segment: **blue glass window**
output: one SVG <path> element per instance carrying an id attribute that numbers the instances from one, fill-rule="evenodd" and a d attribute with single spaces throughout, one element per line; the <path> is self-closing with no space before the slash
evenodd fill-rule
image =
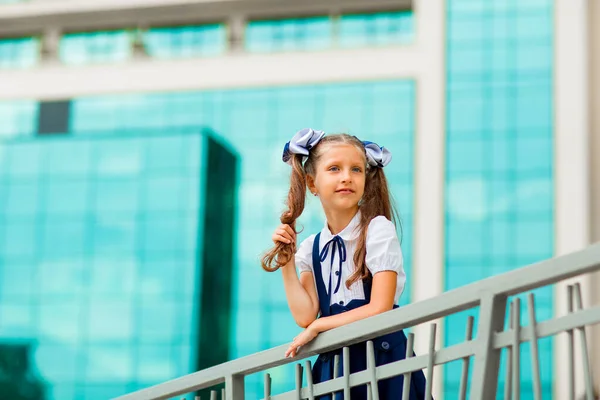
<path id="1" fill-rule="evenodd" d="M 73 33 L 63 35 L 61 39 L 59 51 L 60 59 L 63 63 L 77 65 L 93 63 L 104 63 L 121 62 L 130 58 L 131 54 L 131 42 L 133 38 L 132 33 L 125 31 L 99 31 L 97 32 Z"/>
<path id="2" fill-rule="evenodd" d="M 254 52 L 272 52 L 283 51 L 316 50 L 339 46 L 344 47 L 354 47 L 406 43 L 412 41 L 414 36 L 414 17 L 412 11 L 396 11 L 392 12 L 381 12 L 366 14 L 355 14 L 343 15 L 333 19 L 327 16 L 281 20 L 251 21 L 247 24 L 246 35 L 246 50 Z"/>
<path id="3" fill-rule="evenodd" d="M 342 15 L 339 19 L 339 42 L 341 46 L 346 47 L 393 44 L 412 42 L 414 35 L 414 16 L 412 11 L 401 11 L 397 12 L 393 12 L 366 14 Z"/>
<path id="4" fill-rule="evenodd" d="M 223 53 L 227 49 L 226 26 L 222 25 L 204 25 L 200 26 L 193 26 L 158 28 L 151 28 L 144 35 L 144 41 L 146 50 L 150 56 L 158 58 L 186 58 L 199 56 L 216 55 Z"/>
<path id="5" fill-rule="evenodd" d="M 321 17 L 301 18 L 282 20 L 248 21 L 245 35 L 246 49 L 253 52 L 269 52 L 286 51 L 309 50 L 321 49 L 331 47 L 332 43 L 332 23 L 330 17 Z"/>
<path id="6" fill-rule="evenodd" d="M 38 103 L 34 101 L 24 100 L 19 101 L 4 101 L 0 102 L 0 118 L 3 122 L 0 126 L 0 140 L 17 136 L 32 136 L 37 129 L 37 118 L 39 107 Z"/>
<path id="7" fill-rule="evenodd" d="M 450 0 L 447 9 L 447 46 L 448 58 L 447 83 L 446 216 L 446 234 L 445 289 L 449 290 L 553 256 L 554 209 L 552 87 L 552 1 L 520 2 Z M 552 397 L 552 342 L 545 339 L 539 343 L 543 397 Z M 477 316 L 477 310 L 471 310 L 446 318 L 445 345 L 451 345 L 463 341 L 467 315 Z M 444 385 L 445 398 L 457 398 L 460 378 L 460 364 L 455 362 L 445 366 Z M 535 290 L 538 319 L 549 319 L 552 314 L 552 289 L 548 287 Z M 532 398 L 531 377 L 525 374 L 521 380 L 522 398 Z M 521 353 L 522 371 L 530 371 L 528 347 L 524 346 Z M 498 397 L 502 397 L 506 358 L 502 356 Z M 522 300 L 522 323 L 527 324 L 525 304 Z"/>
<path id="8" fill-rule="evenodd" d="M 6 39 L 0 39 L 0 68 L 24 68 L 33 66 L 39 61 L 39 38 L 30 38 Z"/>

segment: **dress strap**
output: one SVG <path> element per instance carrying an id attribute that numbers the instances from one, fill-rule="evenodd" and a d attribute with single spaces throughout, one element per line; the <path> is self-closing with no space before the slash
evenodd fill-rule
<path id="1" fill-rule="evenodd" d="M 368 279 L 364 279 L 362 280 L 364 293 L 365 299 L 368 302 L 370 302 L 371 293 L 372 283 L 372 276 L 370 273 Z"/>
<path id="2" fill-rule="evenodd" d="M 314 240 L 312 254 L 313 267 L 313 271 L 315 278 L 318 297 L 321 315 L 322 317 L 330 315 L 330 297 L 328 292 L 326 289 L 324 280 L 322 274 L 320 255 L 319 249 L 320 233 L 316 235 Z"/>

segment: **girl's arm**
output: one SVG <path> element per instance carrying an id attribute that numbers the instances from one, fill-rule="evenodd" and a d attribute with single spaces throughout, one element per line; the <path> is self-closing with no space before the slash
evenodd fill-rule
<path id="1" fill-rule="evenodd" d="M 382 271 L 375 274 L 373 278 L 370 303 L 349 311 L 316 320 L 310 325 L 309 329 L 314 329 L 317 334 L 331 329 L 391 310 L 394 304 L 394 300 L 397 278 L 397 273 L 394 271 Z"/>
<path id="2" fill-rule="evenodd" d="M 295 257 L 293 257 L 285 266 L 281 268 L 288 305 L 295 321 L 301 328 L 307 328 L 316 318 L 319 311 L 319 307 L 318 296 L 316 291 L 312 272 L 302 272 L 299 279 L 296 270 L 295 261 Z M 272 237 L 274 243 L 280 242 L 288 244 L 296 243 L 296 232 L 287 224 L 282 224 L 276 230 Z"/>
<path id="3" fill-rule="evenodd" d="M 316 320 L 319 310 L 318 296 L 315 288 L 313 274 L 312 272 L 302 272 L 299 279 L 297 274 L 294 261 L 293 260 L 282 268 L 282 272 L 287 301 L 291 312 L 296 323 L 302 328 L 306 328 Z"/>
<path id="4" fill-rule="evenodd" d="M 319 333 L 344 325 L 378 314 L 393 309 L 397 275 L 396 271 L 381 271 L 374 275 L 372 284 L 371 299 L 369 303 L 365 305 L 349 311 L 327 317 L 323 317 L 315 320 L 299 335 L 293 341 L 285 352 L 285 357 L 295 357 L 299 348 L 314 339 Z M 308 275 L 306 272 L 301 275 Z"/>

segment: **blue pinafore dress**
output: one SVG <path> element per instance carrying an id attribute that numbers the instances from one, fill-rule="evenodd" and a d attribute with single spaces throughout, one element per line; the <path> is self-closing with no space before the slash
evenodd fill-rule
<path id="1" fill-rule="evenodd" d="M 330 304 L 331 282 L 331 272 L 328 281 L 328 290 L 326 290 L 321 268 L 321 261 L 326 257 L 330 242 L 323 249 L 324 255 L 319 252 L 320 233 L 315 236 L 312 253 L 312 259 L 321 313 L 320 317 L 325 317 L 338 314 L 368 304 L 370 300 L 372 280 L 363 280 L 365 300 L 355 299 L 346 304 Z M 407 339 L 403 331 L 398 331 L 373 339 L 377 366 L 404 359 L 406 354 Z M 340 358 L 340 365 L 343 361 L 342 350 L 338 349 L 318 356 L 312 370 L 313 383 L 320 383 L 334 378 L 334 356 L 338 354 Z M 379 396 L 380 400 L 401 400 L 404 379 L 402 375 L 384 380 L 378 382 Z M 366 369 L 366 342 L 361 342 L 350 346 L 350 372 L 355 373 Z M 425 398 L 426 379 L 422 371 L 412 372 L 409 400 L 420 400 Z M 351 398 L 346 400 L 367 400 L 367 385 L 351 388 Z M 333 399 L 331 394 L 318 397 L 318 400 L 344 400 L 343 394 L 338 392 Z M 335 245 L 345 248 L 342 239 L 335 236 L 331 242 L 336 241 L 333 246 L 335 251 Z M 338 275 L 341 279 L 341 270 Z"/>

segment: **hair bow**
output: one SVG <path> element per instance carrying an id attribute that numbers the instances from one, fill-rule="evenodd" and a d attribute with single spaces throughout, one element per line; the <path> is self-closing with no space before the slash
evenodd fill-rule
<path id="1" fill-rule="evenodd" d="M 390 151 L 386 147 L 381 147 L 375 143 L 367 141 L 362 141 L 365 148 L 368 164 L 372 166 L 382 168 L 389 164 L 391 160 L 392 156 Z"/>
<path id="2" fill-rule="evenodd" d="M 325 131 L 314 130 L 310 128 L 306 128 L 297 132 L 290 141 L 285 144 L 282 157 L 283 161 L 289 164 L 292 156 L 292 154 L 299 154 L 304 156 L 302 161 L 305 161 L 308 157 L 310 150 L 315 147 L 320 140 L 325 135 Z"/>

